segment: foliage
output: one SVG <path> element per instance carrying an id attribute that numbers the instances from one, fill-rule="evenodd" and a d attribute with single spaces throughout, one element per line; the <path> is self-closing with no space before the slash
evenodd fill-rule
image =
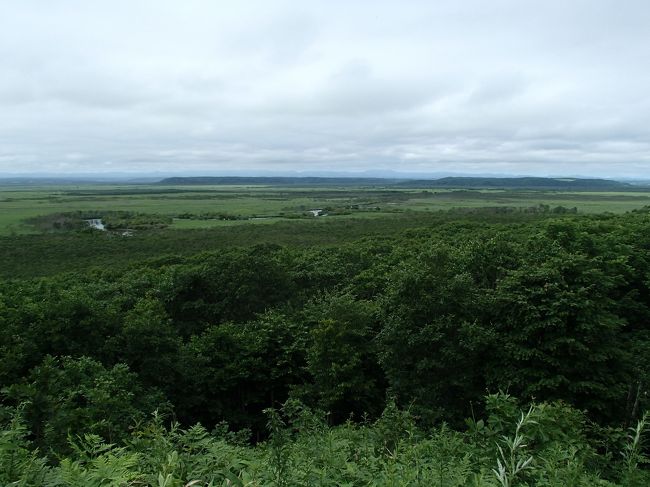
<path id="1" fill-rule="evenodd" d="M 166 405 L 162 396 L 154 391 L 144 389 L 139 382 L 136 374 L 131 373 L 126 365 L 120 364 L 108 369 L 88 357 L 74 359 L 70 357 L 54 358 L 48 355 L 41 365 L 31 370 L 24 382 L 13 385 L 7 389 L 6 396 L 14 402 L 24 405 L 25 416 L 32 424 L 32 432 L 41 447 L 58 451 L 66 451 L 68 436 L 78 431 L 95 434 L 109 443 L 125 438 L 133 422 L 142 417 L 143 411 Z"/>
<path id="2" fill-rule="evenodd" d="M 156 259 L 144 260 L 131 256 L 112 268 L 0 281 L 0 359 L 1 483 L 23 485 L 178 485 L 363 485 L 648 485 L 645 436 L 650 378 L 650 216 L 646 211 L 617 216 L 529 216 L 502 214 L 483 219 L 440 214 L 420 228 L 363 238 L 343 245 L 342 227 L 327 225 L 313 234 L 315 246 L 263 244 L 194 253 L 195 247 L 167 256 L 160 249 L 178 250 L 186 240 L 143 239 L 135 247 L 154 241 Z M 84 233 L 80 252 L 92 253 L 92 243 L 103 246 L 106 238 Z M 49 242 L 70 242 L 53 233 Z M 119 240 L 122 251 L 132 244 Z"/>
<path id="3" fill-rule="evenodd" d="M 643 427 L 636 428 L 629 447 L 620 452 L 623 458 L 615 478 L 603 478 L 588 457 L 583 456 L 572 444 L 585 442 L 584 423 L 573 424 L 568 435 L 579 434 L 565 444 L 558 430 L 547 430 L 548 442 L 537 443 L 532 427 L 551 423 L 555 406 L 543 403 L 531 405 L 525 413 L 517 409 L 518 418 L 507 433 L 484 442 L 482 438 L 500 433 L 500 425 L 511 423 L 512 396 L 497 393 L 488 399 L 493 408 L 490 417 L 476 421 L 484 425 L 480 432 L 471 429 L 466 432 L 453 431 L 444 425 L 428 430 L 419 429 L 409 412 L 397 409 L 391 402 L 380 419 L 370 424 L 347 424 L 328 428 L 317 414 L 295 401 L 286 402 L 279 410 L 267 410 L 269 440 L 254 446 L 239 446 L 212 435 L 199 424 L 185 429 L 174 423 L 167 425 L 160 415 L 154 414 L 149 420 L 138 425 L 120 446 L 107 443 L 93 433 L 70 438 L 68 454 L 57 462 L 39 459 L 27 441 L 19 409 L 2 427 L 0 440 L 0 474 L 5 485 L 90 486 L 122 486 L 126 485 L 163 486 L 310 486 L 369 485 L 378 486 L 409 485 L 455 487 L 466 486 L 486 487 L 535 485 L 556 487 L 577 486 L 627 487 L 647 484 L 648 476 L 639 461 L 643 456 L 638 452 L 630 456 L 630 451 L 639 448 Z"/>

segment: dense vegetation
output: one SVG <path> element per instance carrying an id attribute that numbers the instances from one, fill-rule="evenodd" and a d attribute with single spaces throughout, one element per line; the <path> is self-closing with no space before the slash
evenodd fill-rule
<path id="1" fill-rule="evenodd" d="M 408 229 L 426 226 L 435 227 L 453 222 L 464 221 L 469 225 L 482 221 L 501 222 L 524 222 L 539 217 L 549 217 L 557 213 L 554 208 L 547 211 L 522 211 L 510 208 L 492 208 L 460 210 L 448 212 L 406 212 L 375 219 L 365 218 L 351 218 L 343 220 L 331 217 L 317 219 L 282 221 L 263 226 L 247 223 L 229 227 L 201 228 L 179 231 L 151 227 L 146 231 L 137 231 L 127 238 L 123 238 L 120 233 L 91 231 L 83 220 L 75 219 L 77 229 L 81 223 L 83 231 L 60 231 L 30 235 L 19 235 L 0 237 L 0 277 L 6 278 L 46 276 L 66 271 L 81 271 L 95 267 L 103 267 L 115 270 L 123 270 L 133 265 L 139 265 L 143 259 L 156 258 L 167 255 L 193 255 L 202 251 L 238 247 L 247 247 L 253 244 L 273 244 L 302 248 L 310 246 L 329 247 L 354 241 L 367 236 L 393 236 Z M 60 214 L 42 219 L 46 222 L 57 222 Z M 91 212 L 82 215 L 102 216 L 107 213 Z M 161 218 L 156 213 L 148 217 Z"/>
<path id="2" fill-rule="evenodd" d="M 295 231 L 283 241 L 240 247 L 227 246 L 193 255 L 161 240 L 154 252 L 126 256 L 135 238 L 116 239 L 86 232 L 21 237 L 26 242 L 77 242 L 79 251 L 110 241 L 128 264 L 57 273 L 39 279 L 6 275 L 0 283 L 0 423 L 0 484 L 17 485 L 204 485 L 577 485 L 648 486 L 643 439 L 650 365 L 650 212 L 638 211 L 624 215 L 586 216 L 494 212 L 479 216 L 440 215 L 423 227 L 348 239 L 326 232 L 295 246 Z"/>

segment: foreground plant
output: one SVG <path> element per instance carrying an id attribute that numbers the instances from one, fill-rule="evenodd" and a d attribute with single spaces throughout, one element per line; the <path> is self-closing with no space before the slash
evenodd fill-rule
<path id="1" fill-rule="evenodd" d="M 644 455 L 644 440 L 643 435 L 648 426 L 649 420 L 649 415 L 647 411 L 638 422 L 636 426 L 629 428 L 628 441 L 625 445 L 622 452 L 624 466 L 621 478 L 621 484 L 631 487 L 640 486 L 645 486 L 650 479 L 646 472 L 641 471 L 640 467 L 650 463 L 650 460 Z"/>
<path id="2" fill-rule="evenodd" d="M 497 461 L 497 469 L 492 469 L 502 487 L 510 487 L 514 485 L 517 478 L 521 477 L 522 473 L 532 468 L 533 456 L 526 453 L 526 437 L 522 431 L 526 426 L 538 423 L 532 417 L 535 411 L 535 406 L 531 406 L 526 414 L 522 412 L 516 426 L 514 437 L 503 436 L 502 441 L 503 445 L 497 445 L 498 452 Z"/>

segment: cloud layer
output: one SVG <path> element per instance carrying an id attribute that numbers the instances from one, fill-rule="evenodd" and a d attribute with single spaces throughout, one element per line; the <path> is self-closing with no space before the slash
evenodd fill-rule
<path id="1" fill-rule="evenodd" d="M 0 173 L 106 173 L 278 171 L 368 171 L 497 173 L 550 175 L 573 174 L 614 177 L 650 177 L 650 4 L 644 0 L 555 0 L 539 2 L 517 0 L 379 1 L 176 1 L 154 0 L 95 2 L 29 0 L 0 2 Z"/>

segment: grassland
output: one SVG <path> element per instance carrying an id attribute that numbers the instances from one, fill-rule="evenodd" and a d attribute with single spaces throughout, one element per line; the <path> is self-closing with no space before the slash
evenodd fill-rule
<path id="1" fill-rule="evenodd" d="M 509 190 L 397 189 L 389 187 L 281 187 L 259 186 L 164 186 L 142 185 L 69 185 L 65 186 L 21 187 L 0 187 L 0 235 L 39 233 L 38 229 L 29 221 L 35 217 L 77 211 L 127 211 L 168 216 L 174 218 L 171 228 L 180 230 L 187 229 L 225 227 L 244 224 L 265 225 L 281 221 L 300 219 L 317 220 L 308 214 L 309 209 L 322 208 L 330 209 L 328 219 L 370 218 L 374 219 L 411 211 L 425 212 L 463 208 L 506 207 L 513 208 L 526 208 L 544 205 L 577 208 L 578 213 L 621 213 L 650 204 L 650 192 L 580 192 Z M 219 218 L 178 218 L 184 215 L 197 215 L 217 213 L 231 216 L 237 220 L 226 220 Z"/>

